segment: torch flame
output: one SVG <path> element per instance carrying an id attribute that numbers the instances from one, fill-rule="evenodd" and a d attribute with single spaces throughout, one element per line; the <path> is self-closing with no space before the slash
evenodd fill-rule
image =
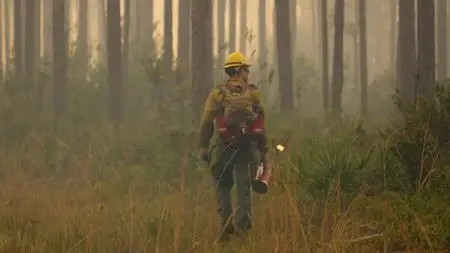
<path id="1" fill-rule="evenodd" d="M 282 145 L 277 145 L 276 147 L 277 151 L 281 152 L 284 151 L 285 147 Z"/>

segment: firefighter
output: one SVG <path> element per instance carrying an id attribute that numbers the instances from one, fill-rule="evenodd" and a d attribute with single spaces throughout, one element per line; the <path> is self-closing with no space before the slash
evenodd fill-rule
<path id="1" fill-rule="evenodd" d="M 267 142 L 264 127 L 264 111 L 261 103 L 262 93 L 254 85 L 248 84 L 249 65 L 245 56 L 239 52 L 234 52 L 228 55 L 224 65 L 224 69 L 229 78 L 224 84 L 212 90 L 206 100 L 200 126 L 200 147 L 199 156 L 205 162 L 209 163 L 211 159 L 209 149 L 210 140 L 214 132 L 214 120 L 219 133 L 219 137 L 214 150 L 214 160 L 211 164 L 211 171 L 215 186 L 218 209 L 221 219 L 222 231 L 220 239 L 225 240 L 232 234 L 244 235 L 252 228 L 251 211 L 251 182 L 255 174 L 257 164 L 260 160 L 266 165 Z M 247 133 L 243 134 L 227 125 L 230 118 L 224 118 L 225 108 L 224 101 L 231 101 L 226 99 L 227 92 L 224 88 L 242 86 L 248 93 L 239 101 L 239 105 L 247 97 L 252 105 L 251 109 L 256 114 L 255 119 L 244 129 Z M 232 217 L 231 189 L 236 182 L 238 205 L 235 220 Z"/>

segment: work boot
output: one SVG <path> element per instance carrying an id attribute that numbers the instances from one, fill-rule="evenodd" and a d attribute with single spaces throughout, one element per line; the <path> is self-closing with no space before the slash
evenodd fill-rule
<path id="1" fill-rule="evenodd" d="M 251 228 L 249 227 L 247 228 L 243 228 L 239 229 L 236 231 L 236 235 L 240 238 L 245 240 L 246 239 L 248 238 Z"/>
<path id="2" fill-rule="evenodd" d="M 233 224 L 229 223 L 222 229 L 221 234 L 219 238 L 219 241 L 224 242 L 229 240 L 231 235 L 235 233 L 236 232 L 234 227 Z"/>

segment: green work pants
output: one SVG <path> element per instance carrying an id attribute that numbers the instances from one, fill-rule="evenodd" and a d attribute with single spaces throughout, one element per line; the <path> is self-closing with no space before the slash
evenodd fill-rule
<path id="1" fill-rule="evenodd" d="M 256 163 L 258 160 L 258 154 L 253 145 L 238 149 L 224 146 L 224 144 L 218 144 L 215 153 L 215 160 L 212 165 L 211 169 L 215 185 L 217 205 L 223 227 L 228 226 L 232 224 L 232 204 L 231 191 L 234 184 L 236 184 L 237 196 L 237 206 L 235 220 L 235 224 L 238 230 L 243 231 L 249 231 L 252 227 L 251 182 L 256 173 Z"/>

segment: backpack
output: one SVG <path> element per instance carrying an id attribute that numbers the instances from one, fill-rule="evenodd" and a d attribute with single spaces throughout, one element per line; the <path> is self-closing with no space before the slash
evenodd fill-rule
<path id="1" fill-rule="evenodd" d="M 254 109 L 254 99 L 251 92 L 251 88 L 246 84 L 239 82 L 229 82 L 219 87 L 224 96 L 222 101 L 223 111 L 223 116 L 226 123 L 227 128 L 233 128 L 237 127 L 242 128 L 246 128 L 252 124 L 258 115 Z"/>

